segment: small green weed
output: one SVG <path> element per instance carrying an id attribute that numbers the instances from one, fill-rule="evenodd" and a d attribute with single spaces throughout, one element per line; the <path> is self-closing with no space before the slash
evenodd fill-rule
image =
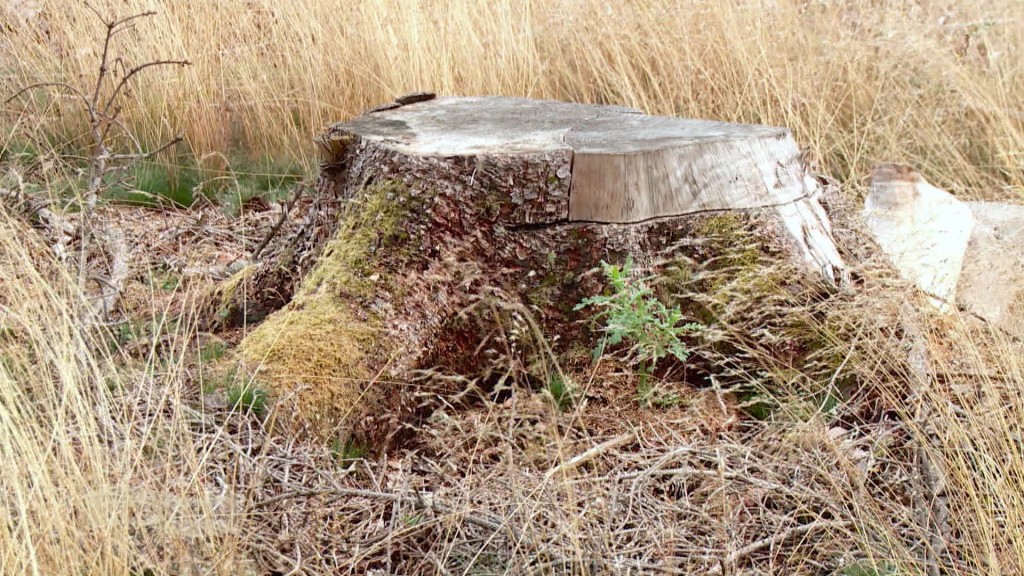
<path id="1" fill-rule="evenodd" d="M 682 397 L 675 393 L 670 391 L 668 392 L 664 391 L 651 382 L 651 378 L 644 379 L 641 373 L 641 382 L 638 386 L 637 394 L 637 398 L 641 405 L 667 409 L 681 405 L 683 401 Z"/>
<path id="2" fill-rule="evenodd" d="M 601 329 L 603 335 L 594 351 L 595 358 L 602 355 L 608 346 L 627 344 L 624 355 L 627 362 L 638 367 L 640 379 L 639 390 L 642 401 L 650 397 L 654 388 L 649 380 L 659 360 L 672 357 L 684 363 L 691 353 L 682 340 L 687 335 L 703 329 L 703 325 L 693 322 L 684 322 L 683 314 L 679 307 L 668 308 L 658 299 L 648 284 L 650 278 L 633 278 L 632 258 L 628 258 L 623 265 L 619 266 L 602 261 L 601 265 L 609 284 L 609 294 L 586 298 L 573 308 L 577 311 L 587 308 L 596 308 L 594 320 L 603 322 Z"/>
<path id="3" fill-rule="evenodd" d="M 121 345 L 125 345 L 141 338 L 145 332 L 145 326 L 140 320 L 129 320 L 118 324 L 115 328 L 115 334 L 116 342 Z"/>
<path id="4" fill-rule="evenodd" d="M 417 514 L 410 515 L 406 515 L 402 517 L 402 521 L 406 526 L 410 527 L 414 527 L 419 525 L 423 523 L 425 519 L 423 515 Z"/>
<path id="5" fill-rule="evenodd" d="M 217 339 L 211 339 L 201 347 L 199 352 L 200 356 L 200 361 L 205 364 L 218 360 L 224 356 L 228 348 L 227 344 L 223 340 Z"/>
<path id="6" fill-rule="evenodd" d="M 201 389 L 204 394 L 212 394 L 219 390 L 227 391 L 236 388 L 240 388 L 250 378 L 238 366 L 228 367 L 207 366 L 205 363 L 201 365 L 200 377 L 201 375 Z M 204 352 L 200 349 L 200 358 Z"/>
<path id="7" fill-rule="evenodd" d="M 146 279 L 147 284 L 155 289 L 167 292 L 173 292 L 182 286 L 183 279 L 180 275 L 174 271 L 167 268 L 159 268 L 151 271 Z"/>
<path id="8" fill-rule="evenodd" d="M 249 382 L 244 384 L 231 386 L 227 391 L 228 405 L 235 409 L 243 410 L 262 418 L 266 411 L 267 392 L 253 383 Z"/>
<path id="9" fill-rule="evenodd" d="M 556 372 L 551 377 L 544 391 L 550 398 L 555 407 L 561 412 L 565 412 L 575 405 L 577 398 L 577 389 L 574 383 Z"/>
<path id="10" fill-rule="evenodd" d="M 335 460 L 343 467 L 348 468 L 358 460 L 366 457 L 369 451 L 366 447 L 361 444 L 349 440 L 343 442 L 339 439 L 335 439 L 331 447 L 331 453 Z"/>
<path id="11" fill-rule="evenodd" d="M 174 334 L 180 320 L 156 317 L 150 318 L 129 318 L 113 327 L 112 335 L 116 344 L 122 346 L 135 342 L 158 338 L 163 335 Z"/>
<path id="12" fill-rule="evenodd" d="M 779 408 L 779 403 L 777 399 L 756 389 L 750 390 L 743 390 L 738 394 L 739 406 L 744 412 L 753 418 L 760 421 L 766 421 L 771 419 Z"/>

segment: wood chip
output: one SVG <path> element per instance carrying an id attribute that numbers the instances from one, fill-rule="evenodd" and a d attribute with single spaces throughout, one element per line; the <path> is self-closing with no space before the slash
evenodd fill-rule
<path id="1" fill-rule="evenodd" d="M 416 103 L 432 100 L 436 98 L 436 93 L 422 91 L 420 92 L 413 92 L 398 97 L 395 101 L 398 105 L 403 106 Z"/>

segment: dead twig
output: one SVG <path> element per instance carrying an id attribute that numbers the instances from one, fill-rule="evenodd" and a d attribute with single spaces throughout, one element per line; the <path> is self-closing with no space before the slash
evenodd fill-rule
<path id="1" fill-rule="evenodd" d="M 257 261 L 262 253 L 279 231 L 287 219 L 288 216 L 300 197 L 302 193 L 309 185 L 301 181 L 296 187 L 292 196 L 288 202 L 283 206 L 279 218 L 271 228 L 258 246 L 253 252 L 251 259 L 253 261 Z"/>
<path id="2" fill-rule="evenodd" d="M 67 248 L 77 230 L 75 226 L 49 208 L 49 203 L 38 199 L 28 197 L 24 190 L 11 190 L 4 188 L 0 188 L 0 200 L 8 204 L 15 212 L 25 218 L 34 226 L 41 229 L 49 238 L 50 247 L 61 261 L 66 259 L 68 252 Z"/>
<path id="3" fill-rule="evenodd" d="M 42 88 L 61 88 L 71 93 L 80 99 L 87 108 L 91 103 L 79 89 L 65 82 L 41 82 L 26 86 L 20 89 L 4 101 L 5 105 L 10 103 L 17 99 L 24 94 L 32 90 Z"/>
<path id="4" fill-rule="evenodd" d="M 103 240 L 110 256 L 110 268 L 109 275 L 104 282 L 107 286 L 107 290 L 101 290 L 100 305 L 104 317 L 109 318 L 119 299 L 125 283 L 130 275 L 129 262 L 130 253 L 122 231 L 108 226 L 105 230 L 106 236 Z"/>
<path id="5" fill-rule="evenodd" d="M 932 428 L 929 412 L 926 408 L 919 421 L 920 432 L 914 456 L 916 461 L 920 491 L 913 495 L 914 505 L 917 510 L 918 522 L 928 541 L 924 547 L 925 565 L 929 576 L 937 576 L 944 572 L 943 565 L 948 557 L 948 542 L 952 542 L 948 499 L 945 476 L 936 462 L 932 451 L 937 452 L 941 443 Z"/>
<path id="6" fill-rule="evenodd" d="M 761 550 L 775 546 L 791 538 L 809 533 L 817 530 L 847 528 L 854 523 L 847 521 L 817 521 L 804 525 L 792 527 L 777 533 L 770 537 L 753 542 L 726 555 L 719 564 L 704 573 L 708 576 L 724 574 L 727 566 L 732 567 L 744 559 Z"/>
<path id="7" fill-rule="evenodd" d="M 469 515 L 464 512 L 456 512 L 455 508 L 436 501 L 433 494 L 418 492 L 407 494 L 385 492 L 336 486 L 331 488 L 304 490 L 299 490 L 282 494 L 256 502 L 252 505 L 259 509 L 266 508 L 276 503 L 290 499 L 305 498 L 320 496 L 329 496 L 335 499 L 340 498 L 362 498 L 380 500 L 410 505 L 419 510 L 429 510 L 439 515 L 445 515 L 458 514 L 466 523 L 497 532 L 503 531 L 511 528 L 501 519 L 487 518 Z"/>
<path id="8" fill-rule="evenodd" d="M 148 152 L 133 154 L 113 154 L 108 157 L 108 161 L 130 161 L 134 162 L 149 159 L 155 156 L 177 144 L 182 142 L 184 138 L 184 134 L 179 134 L 156 149 Z"/>
<path id="9" fill-rule="evenodd" d="M 565 462 L 549 470 L 544 476 L 546 482 L 558 474 L 574 469 L 582 464 L 587 462 L 606 452 L 619 448 L 634 441 L 636 433 L 628 432 L 597 445 Z"/>

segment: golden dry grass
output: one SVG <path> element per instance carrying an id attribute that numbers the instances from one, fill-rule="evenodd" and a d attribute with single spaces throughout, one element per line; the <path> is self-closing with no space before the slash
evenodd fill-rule
<path id="1" fill-rule="evenodd" d="M 801 0 L 722 1 L 658 0 L 607 2 L 596 0 L 379 0 L 352 2 L 241 0 L 156 0 L 141 2 L 94 1 L 101 13 L 122 15 L 153 8 L 159 15 L 118 38 L 116 48 L 129 64 L 163 58 L 188 58 L 192 67 L 152 73 L 139 81 L 125 112 L 129 125 L 153 142 L 182 130 L 187 136 L 187 152 L 215 165 L 217 155 L 240 149 L 253 156 L 295 157 L 309 164 L 315 152 L 309 141 L 326 125 L 410 90 L 432 89 L 445 94 L 497 94 L 623 104 L 656 113 L 790 126 L 825 171 L 845 181 L 859 181 L 877 161 L 897 161 L 919 166 L 928 180 L 971 197 L 1006 197 L 1024 186 L 1024 74 L 1017 58 L 1024 46 L 1024 5 L 1014 0 L 959 2 L 876 0 L 855 3 Z M 0 64 L 0 94 L 33 82 L 57 80 L 82 85 L 95 74 L 103 29 L 95 16 L 79 3 L 22 1 L 16 4 L 39 4 L 43 11 L 27 23 L 10 14 L 2 40 L 6 56 Z M 44 130 L 68 141 L 82 138 L 81 115 L 68 110 L 71 102 L 39 95 L 25 116 L 23 101 L 6 106 L 5 132 Z"/>
<path id="2" fill-rule="evenodd" d="M 309 141 L 323 126 L 406 91 L 428 88 L 447 94 L 501 94 L 624 104 L 656 113 L 788 125 L 823 171 L 843 180 L 851 195 L 876 161 L 900 161 L 915 165 L 934 183 L 971 198 L 1019 197 L 1024 184 L 1024 3 L 1013 0 L 891 2 L 632 0 L 611 3 L 597 0 L 377 0 L 362 2 L 223 0 L 95 1 L 103 13 L 124 15 L 153 7 L 159 15 L 117 38 L 117 51 L 131 64 L 159 58 L 187 57 L 194 65 L 142 76 L 123 110 L 129 127 L 152 144 L 183 129 L 186 155 L 212 165 L 233 154 L 294 159 L 311 166 L 316 149 Z M 133 363 L 111 350 L 102 331 L 82 330 L 83 295 L 20 223 L 1 217 L 0 233 L 0 573 L 31 574 L 236 573 L 258 572 L 249 559 L 287 571 L 291 558 L 267 549 L 292 525 L 294 541 L 310 530 L 325 547 L 352 528 L 397 522 L 392 504 L 428 518 L 434 563 L 491 554 L 525 570 L 531 560 L 525 543 L 485 529 L 494 518 L 527 529 L 536 521 L 540 538 L 584 566 L 588 555 L 650 546 L 663 554 L 683 553 L 671 546 L 712 525 L 727 534 L 731 519 L 756 492 L 730 482 L 701 487 L 705 517 L 672 524 L 682 513 L 653 498 L 635 500 L 625 494 L 676 452 L 664 444 L 612 458 L 582 478 L 537 488 L 537 476 L 503 443 L 499 471 L 473 467 L 476 454 L 466 455 L 468 475 L 449 486 L 449 508 L 422 510 L 403 483 L 386 493 L 345 492 L 338 483 L 359 480 L 342 472 L 328 480 L 288 442 L 276 452 L 234 440 L 240 425 L 190 413 L 196 391 L 190 358 L 191 326 L 171 329 L 170 350 Z M 1024 422 L 1024 368 L 1017 338 L 932 319 L 924 341 L 941 354 L 936 375 L 920 380 L 905 367 L 905 340 L 895 335 L 902 311 L 894 300 L 877 300 L 844 311 L 859 337 L 832 344 L 867 389 L 880 392 L 896 418 L 833 436 L 822 418 L 775 423 L 756 438 L 723 438 L 699 449 L 703 475 L 679 476 L 681 485 L 715 473 L 766 477 L 801 493 L 750 539 L 768 537 L 805 504 L 830 509 L 848 521 L 794 549 L 808 553 L 805 573 L 816 573 L 815 561 L 844 552 L 885 568 L 848 574 L 928 573 L 924 542 L 936 532 L 897 488 L 915 487 L 917 468 L 907 446 L 917 446 L 944 470 L 951 531 L 941 535 L 957 556 L 948 574 L 1019 573 L 1024 555 L 1024 466 L 1020 422 Z M 22 20 L 8 2 L 0 7 L 0 95 L 34 82 L 63 81 L 86 87 L 94 72 L 103 28 L 81 4 L 50 1 L 34 19 Z M 1 151 L 30 139 L 65 153 L 86 148 L 85 120 L 71 101 L 43 91 L 3 106 Z M 265 503 L 308 480 L 325 494 L 347 495 L 353 524 L 302 524 L 324 501 L 304 508 L 282 499 L 273 518 L 257 502 Z M 351 558 L 350 573 L 395 542 L 422 545 L 419 529 L 400 526 L 392 537 Z M 639 504 L 647 537 L 604 524 Z M 480 424 L 502 442 L 515 441 L 512 423 Z M 559 435 L 555 463 L 585 449 Z M 475 528 L 455 520 L 479 510 L 481 501 L 492 507 Z M 608 508 L 578 512 L 600 493 Z M 454 446 L 455 433 L 443 430 L 439 442 Z M 484 432 L 461 440 L 483 444 Z"/>
<path id="3" fill-rule="evenodd" d="M 3 478 L 0 511 L 0 574 L 129 574 L 150 566 L 162 573 L 175 572 L 174 567 L 201 568 L 203 573 L 221 573 L 223 567 L 237 564 L 231 543 L 236 527 L 233 487 L 218 491 L 208 483 L 210 450 L 204 448 L 184 396 L 187 327 L 171 333 L 172 360 L 164 365 L 154 356 L 132 365 L 114 348 L 104 330 L 82 324 L 88 304 L 77 288 L 76 278 L 54 260 L 36 234 L 4 212 L 0 214 L 0 452 L 0 474 Z"/>

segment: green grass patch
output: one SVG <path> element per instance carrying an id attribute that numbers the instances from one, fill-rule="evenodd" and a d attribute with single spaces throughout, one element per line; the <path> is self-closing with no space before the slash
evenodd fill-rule
<path id="1" fill-rule="evenodd" d="M 227 398 L 228 404 L 231 408 L 261 417 L 266 413 L 268 396 L 268 392 L 253 382 L 245 382 L 247 383 L 233 385 L 228 388 L 227 393 Z"/>
<path id="2" fill-rule="evenodd" d="M 222 161 L 217 166 L 203 165 L 194 158 L 181 157 L 171 160 L 151 160 L 139 163 L 130 170 L 128 177 L 108 190 L 107 197 L 110 201 L 143 206 L 171 205 L 181 207 L 189 207 L 204 199 L 222 207 L 231 215 L 238 215 L 246 204 L 256 198 L 261 198 L 269 202 L 285 200 L 296 184 L 310 176 L 311 170 L 299 163 L 269 159 Z"/>
<path id="3" fill-rule="evenodd" d="M 365 458 L 369 453 L 368 447 L 356 442 L 349 440 L 343 442 L 338 438 L 331 444 L 331 453 L 334 459 L 344 468 L 349 468 L 358 460 Z"/>
<path id="4" fill-rule="evenodd" d="M 200 348 L 200 361 L 205 364 L 214 362 L 220 359 L 226 354 L 228 347 L 224 341 L 217 339 L 211 339 Z"/>
<path id="5" fill-rule="evenodd" d="M 578 392 L 576 385 L 570 380 L 555 372 L 550 378 L 547 385 L 544 389 L 545 393 L 554 406 L 561 412 L 565 412 L 571 409 L 576 403 Z"/>
<path id="6" fill-rule="evenodd" d="M 153 161 L 141 162 L 132 168 L 124 182 L 111 187 L 106 194 L 107 199 L 114 202 L 139 206 L 154 207 L 168 204 L 180 207 L 191 207 L 196 200 L 195 190 L 203 180 L 203 176 L 199 170 L 193 167 L 185 167 Z"/>

